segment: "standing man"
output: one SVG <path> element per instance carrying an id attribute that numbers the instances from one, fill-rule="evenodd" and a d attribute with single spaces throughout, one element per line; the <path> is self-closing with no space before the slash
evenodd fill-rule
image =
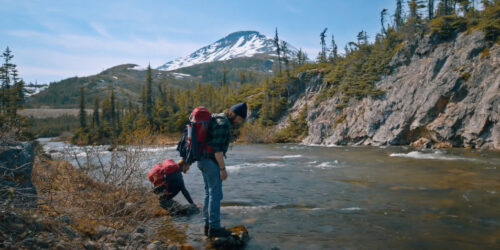
<path id="1" fill-rule="evenodd" d="M 198 163 L 198 167 L 202 172 L 205 188 L 205 196 L 203 210 L 203 214 L 205 222 L 204 232 L 207 237 L 227 237 L 231 235 L 231 232 L 222 227 L 220 223 L 220 205 L 223 197 L 222 188 L 222 182 L 229 177 L 226 171 L 224 159 L 230 143 L 232 140 L 232 132 L 233 126 L 237 126 L 243 123 L 247 116 L 247 107 L 246 103 L 239 103 L 224 111 L 224 113 L 212 115 L 209 130 L 208 145 L 213 153 L 206 153 Z"/>

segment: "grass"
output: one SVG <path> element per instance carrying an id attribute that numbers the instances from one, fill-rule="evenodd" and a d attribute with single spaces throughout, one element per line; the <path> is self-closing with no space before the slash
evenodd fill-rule
<path id="1" fill-rule="evenodd" d="M 120 187 L 95 181 L 81 171 L 76 169 L 67 162 L 54 161 L 40 156 L 36 161 L 33 171 L 33 182 L 38 191 L 39 209 L 42 216 L 55 219 L 64 216 L 69 217 L 71 222 L 68 227 L 83 236 L 94 237 L 99 226 L 103 226 L 115 229 L 119 232 L 132 232 L 138 227 L 150 220 L 157 219 L 168 221 L 168 213 L 160 207 L 155 196 L 144 188 L 130 188 Z M 167 242 L 174 238 L 178 241 L 186 238 L 185 233 L 181 231 L 171 231 L 170 235 L 158 234 L 154 240 Z"/>
<path id="2" fill-rule="evenodd" d="M 20 115 L 27 117 L 31 117 L 39 119 L 46 118 L 56 118 L 62 116 L 68 115 L 69 116 L 78 116 L 79 112 L 79 109 L 60 109 L 44 108 L 40 108 L 38 109 L 24 109 L 19 111 Z M 91 109 L 86 109 L 86 111 L 87 115 L 91 115 L 94 111 Z"/>

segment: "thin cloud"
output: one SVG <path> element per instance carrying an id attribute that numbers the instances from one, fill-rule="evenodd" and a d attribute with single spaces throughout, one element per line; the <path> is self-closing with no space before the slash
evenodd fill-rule
<path id="1" fill-rule="evenodd" d="M 103 37 L 110 37 L 109 33 L 107 31 L 104 26 L 95 22 L 91 21 L 89 24 L 92 29 L 98 34 Z"/>
<path id="2" fill-rule="evenodd" d="M 24 66 L 19 68 L 25 80 L 30 81 L 51 81 L 73 76 L 83 76 L 97 73 L 104 69 L 121 64 L 130 63 L 145 65 L 150 62 L 154 68 L 178 57 L 184 56 L 201 47 L 201 44 L 186 42 L 174 42 L 161 39 L 153 40 L 138 38 L 120 39 L 98 35 L 53 34 L 27 30 L 6 31 L 9 36 L 36 41 L 37 47 L 20 47 L 19 51 L 14 51 L 16 58 L 22 60 L 17 64 Z M 52 79 L 48 76 L 59 76 Z"/>

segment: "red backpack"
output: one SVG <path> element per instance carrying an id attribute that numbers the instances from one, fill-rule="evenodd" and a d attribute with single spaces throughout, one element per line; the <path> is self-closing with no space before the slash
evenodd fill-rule
<path id="1" fill-rule="evenodd" d="M 177 148 L 180 154 L 184 161 L 190 164 L 201 159 L 204 154 L 207 153 L 214 152 L 212 148 L 208 146 L 208 137 L 209 129 L 211 118 L 211 114 L 205 107 L 199 107 L 194 109 L 190 116 L 190 123 L 188 124 L 183 136 L 179 142 Z"/>
<path id="2" fill-rule="evenodd" d="M 152 168 L 148 174 L 148 178 L 151 183 L 156 187 L 163 185 L 166 177 L 167 176 L 176 172 L 179 170 L 179 165 L 174 161 L 170 159 L 168 159 L 161 163 L 157 164 Z"/>

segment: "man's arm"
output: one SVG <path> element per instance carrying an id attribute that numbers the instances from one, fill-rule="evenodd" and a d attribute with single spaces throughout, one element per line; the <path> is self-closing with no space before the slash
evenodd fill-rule
<path id="1" fill-rule="evenodd" d="M 184 185 L 182 185 L 182 187 L 181 191 L 186 200 L 191 204 L 195 204 L 194 203 L 188 191 Z"/>
<path id="2" fill-rule="evenodd" d="M 223 152 L 216 152 L 215 154 L 215 158 L 219 167 L 220 171 L 220 176 L 222 181 L 226 180 L 228 176 L 225 168 L 225 164 L 224 159 Z"/>

